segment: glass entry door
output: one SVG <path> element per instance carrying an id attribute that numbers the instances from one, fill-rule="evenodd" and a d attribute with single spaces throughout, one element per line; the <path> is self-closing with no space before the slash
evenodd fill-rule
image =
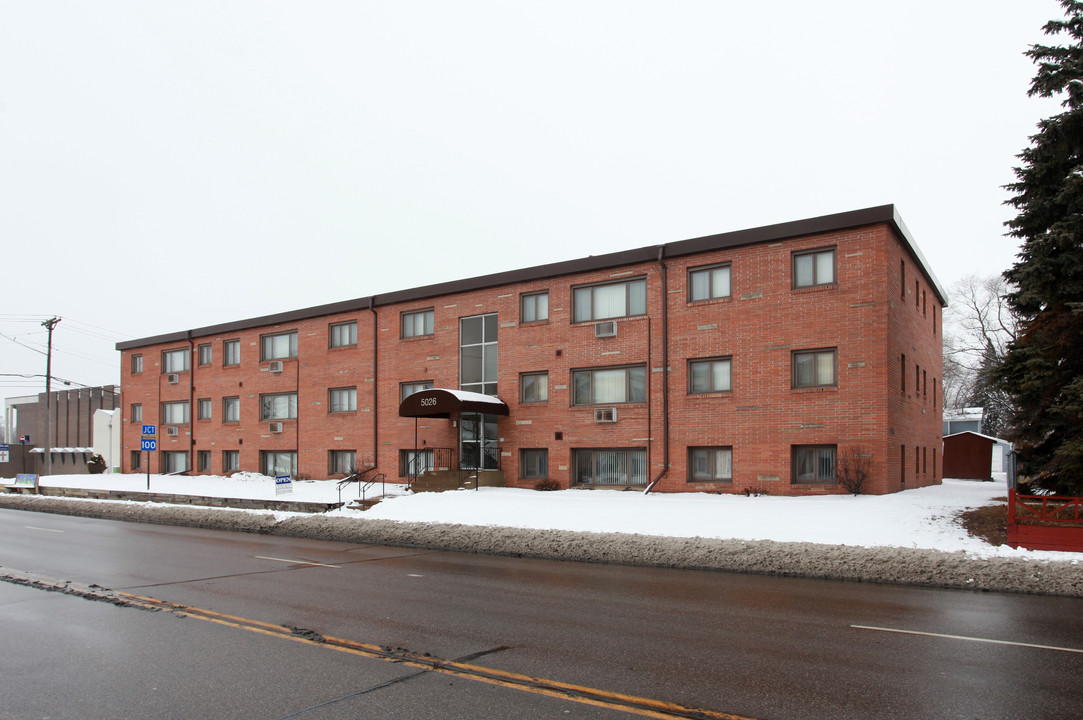
<path id="1" fill-rule="evenodd" d="M 499 469 L 499 450 L 497 430 L 497 416 L 477 413 L 463 413 L 460 417 L 460 469 Z"/>

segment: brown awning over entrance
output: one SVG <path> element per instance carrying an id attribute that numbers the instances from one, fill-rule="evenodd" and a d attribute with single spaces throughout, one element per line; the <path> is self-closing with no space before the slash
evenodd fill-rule
<path id="1" fill-rule="evenodd" d="M 412 394 L 402 401 L 399 410 L 399 417 L 433 417 L 450 418 L 452 414 L 458 414 L 464 412 L 473 412 L 509 416 L 509 407 L 497 397 L 467 391 L 433 388 Z"/>

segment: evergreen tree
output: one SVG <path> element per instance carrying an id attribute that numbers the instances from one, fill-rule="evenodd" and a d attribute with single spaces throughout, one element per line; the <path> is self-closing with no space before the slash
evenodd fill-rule
<path id="1" fill-rule="evenodd" d="M 1026 53 L 1039 66 L 1028 95 L 1063 97 L 1062 112 L 1041 121 L 1029 147 L 1020 154 L 1021 166 L 1015 169 L 1016 181 L 1007 187 L 1015 196 L 1006 202 L 1017 209 L 1018 215 L 1007 223 L 1009 234 L 1022 242 L 1016 263 L 1003 275 L 1016 288 L 1007 298 L 1021 320 L 1020 332 L 995 373 L 1002 389 L 1012 396 L 1014 409 L 1010 424 L 1011 436 L 1019 448 L 1020 471 L 1036 487 L 1063 494 L 1083 495 L 1083 1 L 1061 0 L 1067 18 L 1046 23 L 1044 33 L 1064 39 L 1064 45 L 1033 45 Z"/>

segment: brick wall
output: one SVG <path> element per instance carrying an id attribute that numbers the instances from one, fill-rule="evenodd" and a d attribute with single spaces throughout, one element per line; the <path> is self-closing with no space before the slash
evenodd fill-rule
<path id="1" fill-rule="evenodd" d="M 499 327 L 499 395 L 511 412 L 499 420 L 501 463 L 509 485 L 533 486 L 536 479 L 520 480 L 520 450 L 548 449 L 549 476 L 569 486 L 576 449 L 635 448 L 647 451 L 647 475 L 659 491 L 740 491 L 760 488 L 775 494 L 840 493 L 838 484 L 793 484 L 791 461 L 793 445 L 835 446 L 840 456 L 854 449 L 869 459 L 871 470 L 866 492 L 881 493 L 938 482 L 941 475 L 940 303 L 916 261 L 888 224 L 876 225 L 550 277 L 324 315 L 164 344 L 153 343 L 123 351 L 125 471 L 131 471 L 132 451 L 139 447 L 139 423 L 131 423 L 131 404 L 143 405 L 143 422 L 161 424 L 160 402 L 191 400 L 191 422 L 174 436 L 159 435 L 159 450 L 191 451 L 194 469 L 198 451 L 211 451 L 210 472 L 221 472 L 222 450 L 238 450 L 242 470 L 260 470 L 260 450 L 297 451 L 300 473 L 327 478 L 330 449 L 357 450 L 361 465 L 374 464 L 391 479 L 399 479 L 399 451 L 418 447 L 457 448 L 457 419 L 398 418 L 401 383 L 431 381 L 436 387 L 459 388 L 459 321 L 464 317 L 495 312 Z M 575 286 L 641 278 L 647 283 L 647 314 L 616 319 L 616 337 L 595 337 L 594 322 L 574 323 L 572 296 Z M 594 407 L 573 404 L 573 370 L 638 365 L 646 369 L 647 401 L 616 405 L 617 422 L 595 423 Z M 828 387 L 793 389 L 793 352 L 813 349 L 835 352 L 836 382 Z M 836 283 L 794 290 L 792 253 L 834 247 Z M 732 447 L 732 482 L 689 482 L 688 447 Z M 688 361 L 699 358 L 731 358 L 732 384 L 727 392 L 689 393 Z M 727 298 L 690 302 L 688 269 L 729 262 L 732 291 Z M 261 335 L 296 330 L 299 354 L 273 373 L 259 358 Z M 282 420 L 282 433 L 271 433 L 259 414 L 262 394 L 297 392 L 297 419 Z M 539 322 L 521 323 L 520 296 L 542 290 L 549 292 L 549 319 Z M 433 310 L 433 335 L 402 339 L 401 313 L 429 309 Z M 161 371 L 162 349 L 191 349 L 191 367 L 171 385 Z M 520 374 L 548 371 L 548 400 L 520 403 Z M 329 413 L 329 388 L 357 387 L 357 411 Z M 329 325 L 356 320 L 357 345 L 330 349 Z M 222 397 L 239 396 L 242 416 L 239 423 L 222 423 Z M 222 342 L 240 341 L 241 365 L 223 368 Z M 212 418 L 197 420 L 198 399 L 211 399 Z M 198 366 L 198 346 L 210 343 L 211 364 Z M 131 354 L 143 354 L 143 373 L 132 374 Z M 160 455 L 152 456 L 151 471 L 158 471 Z M 668 471 L 665 437 L 668 404 Z"/>

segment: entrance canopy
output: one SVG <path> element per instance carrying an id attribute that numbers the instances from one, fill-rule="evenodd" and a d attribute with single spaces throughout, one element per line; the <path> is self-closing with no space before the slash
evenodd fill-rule
<path id="1" fill-rule="evenodd" d="M 479 413 L 509 416 L 509 408 L 503 401 L 494 396 L 465 391 L 438 388 L 434 388 L 414 393 L 402 401 L 399 410 L 399 417 L 431 417 L 450 418 L 452 414 L 469 413 Z"/>

